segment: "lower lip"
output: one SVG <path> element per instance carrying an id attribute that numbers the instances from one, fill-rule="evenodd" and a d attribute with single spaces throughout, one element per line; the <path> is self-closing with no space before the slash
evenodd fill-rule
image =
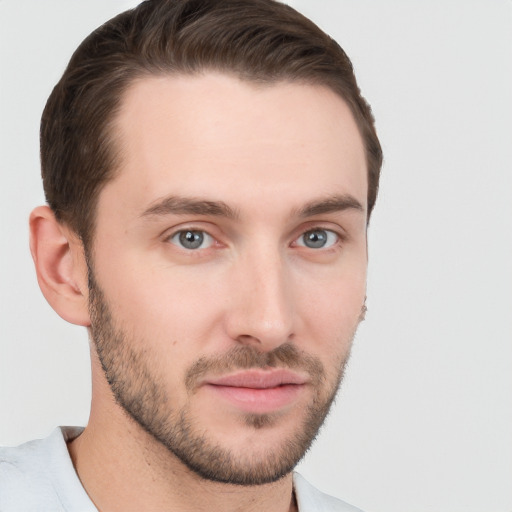
<path id="1" fill-rule="evenodd" d="M 213 385 L 209 384 L 204 387 L 212 391 L 244 412 L 261 414 L 278 411 L 292 404 L 305 386 L 303 385 L 284 385 L 272 388 L 251 388 Z"/>

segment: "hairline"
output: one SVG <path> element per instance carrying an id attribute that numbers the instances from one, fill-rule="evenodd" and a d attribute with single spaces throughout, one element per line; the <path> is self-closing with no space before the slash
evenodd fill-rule
<path id="1" fill-rule="evenodd" d="M 123 156 L 119 119 L 129 91 L 139 83 L 147 79 L 191 77 L 200 77 L 209 74 L 218 74 L 235 78 L 246 84 L 259 88 L 267 88 L 281 84 L 296 84 L 306 86 L 319 86 L 329 90 L 342 100 L 348 108 L 358 130 L 365 156 L 365 164 L 367 195 L 369 190 L 369 172 L 368 151 L 366 147 L 364 135 L 350 103 L 343 95 L 320 76 L 316 78 L 295 77 L 283 75 L 274 77 L 268 76 L 256 76 L 224 67 L 203 65 L 191 70 L 177 69 L 159 69 L 143 68 L 138 66 L 128 70 L 122 87 L 120 88 L 116 103 L 110 112 L 104 126 L 103 134 L 106 140 L 111 164 L 108 174 L 108 178 L 98 185 L 90 203 L 91 212 L 90 223 L 86 226 L 87 236 L 82 233 L 77 233 L 73 227 L 69 226 L 82 241 L 84 248 L 91 250 L 94 244 L 99 198 L 105 186 L 112 181 L 122 172 Z M 367 210 L 367 224 L 369 223 L 371 212 Z M 64 224 L 68 224 L 65 219 L 62 219 Z"/>

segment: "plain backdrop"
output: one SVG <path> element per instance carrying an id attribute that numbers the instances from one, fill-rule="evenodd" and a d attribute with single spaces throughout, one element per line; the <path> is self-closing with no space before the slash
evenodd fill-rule
<path id="1" fill-rule="evenodd" d="M 300 471 L 322 490 L 339 496 L 370 512 L 512 512 L 512 3 L 508 0 L 432 0 L 428 2 L 349 0 L 297 0 L 289 2 L 314 20 L 341 44 L 352 59 L 362 91 L 372 104 L 385 154 L 380 196 L 369 231 L 368 315 L 357 336 L 347 376 L 336 405 L 315 446 L 300 466 Z M 66 324 L 50 309 L 39 292 L 28 249 L 27 219 L 31 208 L 44 202 L 39 174 L 38 125 L 44 103 L 76 45 L 98 24 L 137 2 L 122 0 L 0 0 L 0 227 L 0 444 L 12 444 L 47 435 L 55 425 L 86 424 L 90 397 L 89 359 L 86 330 Z"/>

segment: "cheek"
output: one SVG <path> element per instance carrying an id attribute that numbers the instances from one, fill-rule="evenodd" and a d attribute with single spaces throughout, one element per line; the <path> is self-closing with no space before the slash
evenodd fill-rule
<path id="1" fill-rule="evenodd" d="M 208 280 L 199 272 L 193 272 L 189 269 L 158 264 L 149 266 L 147 262 L 141 262 L 136 258 L 125 258 L 124 262 L 116 265 L 105 265 L 102 270 L 101 285 L 112 308 L 113 315 L 123 326 L 124 330 L 133 333 L 134 340 L 150 338 L 152 345 L 159 342 L 175 344 L 182 341 L 189 344 L 208 330 L 217 314 L 218 294 L 218 287 L 212 279 Z"/>
<path id="2" fill-rule="evenodd" d="M 308 303 L 316 313 L 332 320 L 350 324 L 350 319 L 360 312 L 366 292 L 367 261 L 365 245 L 359 244 L 354 249 L 348 250 L 335 264 L 302 265 L 296 268 L 293 277 L 296 292 L 300 293 L 303 302 Z"/>
<path id="3" fill-rule="evenodd" d="M 351 266 L 347 266 L 338 272 L 318 278 L 316 282 L 302 283 L 302 288 L 299 314 L 303 320 L 306 338 L 314 340 L 310 348 L 315 347 L 319 355 L 325 358 L 339 357 L 343 359 L 350 349 L 351 342 L 360 320 L 366 293 L 366 265 L 361 263 Z"/>
<path id="4" fill-rule="evenodd" d="M 318 333 L 317 338 L 320 343 L 325 342 L 330 343 L 346 345 L 350 342 L 359 322 L 364 301 L 364 287 L 351 288 L 347 287 L 343 289 L 336 288 L 333 293 L 310 297 L 309 306 L 304 316 L 308 320 L 309 330 Z"/>

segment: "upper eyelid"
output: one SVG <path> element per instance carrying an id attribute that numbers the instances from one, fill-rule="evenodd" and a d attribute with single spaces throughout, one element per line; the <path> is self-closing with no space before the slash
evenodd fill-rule
<path id="1" fill-rule="evenodd" d="M 339 245 L 340 242 L 344 242 L 346 240 L 345 236 L 341 234 L 337 231 L 333 229 L 322 227 L 312 227 L 314 228 L 307 229 L 301 232 L 298 236 L 294 238 L 292 244 L 296 244 L 300 247 L 303 247 L 303 244 L 299 244 L 298 241 L 305 235 L 312 232 L 317 231 L 325 231 L 333 234 L 337 238 L 336 242 L 332 245 L 326 248 L 319 248 L 314 250 L 328 249 L 326 250 L 332 249 L 335 245 Z"/>
<path id="2" fill-rule="evenodd" d="M 218 242 L 225 237 L 225 233 L 216 224 L 206 221 L 198 220 L 200 221 L 191 221 L 166 229 L 161 233 L 160 237 L 164 239 L 170 239 L 178 233 L 185 231 L 194 231 L 203 232 L 211 237 Z M 292 230 L 289 236 L 292 242 L 307 233 L 316 229 L 330 231 L 337 235 L 341 241 L 346 241 L 349 237 L 347 230 L 338 224 L 331 221 L 312 220 L 304 223 Z"/>
<path id="3" fill-rule="evenodd" d="M 204 221 L 196 222 L 193 221 L 189 223 L 184 223 L 177 226 L 171 227 L 164 230 L 159 236 L 165 239 L 170 238 L 174 236 L 178 233 L 185 231 L 192 231 L 201 232 L 205 233 L 215 239 L 219 238 L 212 233 L 214 225 L 210 223 L 206 223 Z M 203 226 L 205 224 L 210 224 L 211 228 Z"/>
<path id="4" fill-rule="evenodd" d="M 166 237 L 165 236 L 165 240 L 185 250 L 194 252 L 202 250 L 207 250 L 218 241 L 214 237 L 204 230 L 190 229 L 185 229 L 175 231 Z M 193 249 L 184 247 L 180 244 L 173 242 L 173 239 L 180 234 L 185 232 L 191 232 L 198 233 L 196 232 L 203 233 L 207 238 L 211 239 L 207 247 L 201 248 L 195 248 Z"/>
<path id="5" fill-rule="evenodd" d="M 347 230 L 338 224 L 328 221 L 310 221 L 304 225 L 302 225 L 298 231 L 298 234 L 295 239 L 299 237 L 308 232 L 316 230 L 316 229 L 321 230 L 330 231 L 334 233 L 342 240 L 347 240 L 349 236 Z"/>

